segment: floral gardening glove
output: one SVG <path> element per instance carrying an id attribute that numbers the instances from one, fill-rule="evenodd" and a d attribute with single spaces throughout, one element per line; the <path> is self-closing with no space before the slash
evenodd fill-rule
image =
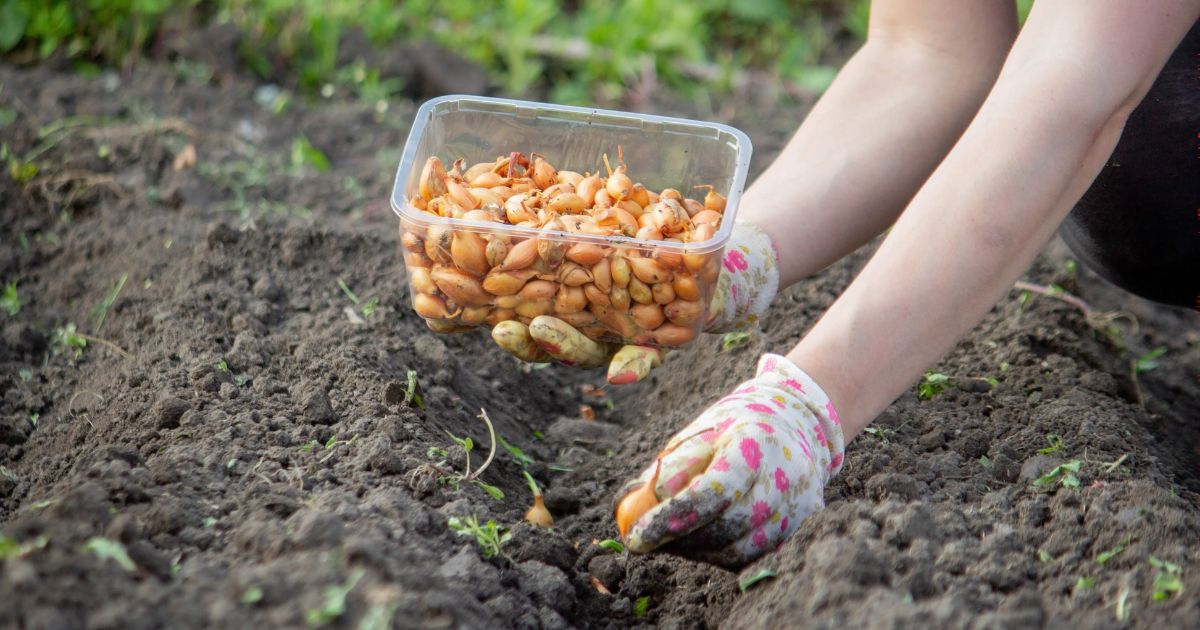
<path id="1" fill-rule="evenodd" d="M 645 378 L 653 368 L 661 364 L 666 350 L 647 346 L 608 344 L 592 340 L 562 320 L 549 316 L 537 317 L 529 326 L 514 321 L 504 322 L 493 328 L 493 338 L 498 345 L 521 360 L 535 362 L 555 360 L 567 365 L 588 368 L 609 364 L 608 382 L 614 384 L 628 384 Z M 710 307 L 710 318 L 704 329 L 709 332 L 725 332 L 752 328 L 775 297 L 779 283 L 776 251 L 769 237 L 758 226 L 748 223 L 736 223 L 725 249 L 721 271 Z"/>
<path id="2" fill-rule="evenodd" d="M 844 449 L 843 436 L 836 410 L 823 391 L 808 375 L 785 357 L 768 353 L 759 360 L 756 376 L 706 410 L 668 443 L 655 493 L 663 501 L 634 521 L 624 540 L 628 550 L 645 553 L 670 542 L 666 550 L 725 566 L 739 566 L 777 547 L 812 513 L 824 507 L 823 491 L 828 480 L 841 469 Z M 653 475 L 654 463 L 633 482 L 627 484 L 621 496 L 645 483 Z"/>

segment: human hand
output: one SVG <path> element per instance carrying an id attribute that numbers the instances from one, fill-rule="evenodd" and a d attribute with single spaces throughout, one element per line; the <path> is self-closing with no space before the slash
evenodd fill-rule
<path id="1" fill-rule="evenodd" d="M 544 362 L 555 360 L 566 365 L 584 368 L 594 368 L 609 363 L 607 382 L 618 385 L 635 382 L 646 377 L 653 368 L 661 364 L 667 350 L 648 346 L 625 345 L 597 342 L 587 337 L 565 321 L 551 316 L 540 316 L 527 326 L 515 321 L 502 322 L 493 328 L 492 336 L 499 346 L 523 361 Z M 759 227 L 746 223 L 736 223 L 723 257 L 721 270 L 709 309 L 710 316 L 704 327 L 707 332 L 723 332 L 753 327 L 773 299 L 778 289 L 777 255 L 769 238 Z"/>
<path id="2" fill-rule="evenodd" d="M 675 435 L 664 449 L 655 491 L 662 501 L 636 519 L 622 535 L 629 551 L 644 553 L 667 544 L 666 550 L 725 566 L 739 566 L 777 547 L 812 513 L 824 507 L 823 491 L 827 482 L 841 467 L 845 445 L 837 413 L 826 395 L 810 377 L 785 357 L 768 353 L 760 359 L 756 375 L 703 412 L 696 420 Z M 656 464 L 651 464 L 637 479 L 624 486 L 621 498 L 653 477 Z"/>

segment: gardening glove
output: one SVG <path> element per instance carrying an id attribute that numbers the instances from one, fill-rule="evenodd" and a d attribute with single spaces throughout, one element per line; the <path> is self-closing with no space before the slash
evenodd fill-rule
<path id="1" fill-rule="evenodd" d="M 555 360 L 566 365 L 585 368 L 598 367 L 608 363 L 608 382 L 612 384 L 628 384 L 645 378 L 653 368 L 661 364 L 667 350 L 648 346 L 611 344 L 592 340 L 567 323 L 551 316 L 541 316 L 532 321 L 527 327 L 519 322 L 504 322 L 493 328 L 493 338 L 498 345 L 521 360 L 535 362 Z M 726 246 L 721 269 L 709 310 L 709 320 L 704 327 L 707 332 L 725 332 L 752 328 L 778 292 L 779 279 L 776 251 L 769 237 L 758 227 L 749 223 L 736 223 Z"/>
<path id="2" fill-rule="evenodd" d="M 828 480 L 842 468 L 844 441 L 838 415 L 826 394 L 805 372 L 783 356 L 768 353 L 760 359 L 756 375 L 713 405 L 668 442 L 655 490 L 661 502 L 635 520 L 624 538 L 628 550 L 645 553 L 670 542 L 665 550 L 728 567 L 739 566 L 775 548 L 796 530 L 806 516 L 824 507 L 823 491 Z M 654 463 L 635 480 L 626 485 L 620 496 L 642 486 L 653 475 Z"/>

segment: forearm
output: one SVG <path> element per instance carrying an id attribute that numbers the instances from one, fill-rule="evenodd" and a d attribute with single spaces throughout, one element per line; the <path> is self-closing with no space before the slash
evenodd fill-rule
<path id="1" fill-rule="evenodd" d="M 748 190 L 741 203 L 740 218 L 763 227 L 778 248 L 781 287 L 807 277 L 865 243 L 892 223 L 969 123 L 995 78 L 996 66 L 920 48 L 885 42 L 866 45 L 850 60 L 778 158 Z"/>
<path id="2" fill-rule="evenodd" d="M 841 412 L 848 436 L 854 435 L 979 321 L 1027 267 L 1105 163 L 1121 132 L 1125 115 L 1138 101 L 1171 49 L 1171 38 L 1192 22 L 1175 27 L 1170 16 L 1162 16 L 1161 25 L 1145 24 L 1135 41 L 1155 41 L 1158 47 L 1128 58 L 1127 66 L 1075 63 L 1089 57 L 1084 53 L 1046 63 L 1010 63 L 966 133 L 916 196 L 868 266 L 789 357 L 821 383 Z M 1080 46 L 1080 53 L 1102 50 L 1124 23 L 1119 16 L 1105 16 L 1113 23 L 1094 26 L 1099 41 Z M 1061 23 L 1078 25 L 1080 16 L 1066 15 Z M 1037 59 L 1037 55 L 1020 55 L 1018 59 Z"/>

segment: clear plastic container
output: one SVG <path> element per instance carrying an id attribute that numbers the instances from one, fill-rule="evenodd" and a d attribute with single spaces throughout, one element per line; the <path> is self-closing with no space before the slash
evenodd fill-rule
<path id="1" fill-rule="evenodd" d="M 448 331 L 514 319 L 528 324 L 538 314 L 563 318 L 592 339 L 673 347 L 689 343 L 702 330 L 719 273 L 722 253 L 730 234 L 749 165 L 752 144 L 743 132 L 721 124 L 624 112 L 503 99 L 452 95 L 429 100 L 418 109 L 397 173 L 390 203 L 399 220 L 413 307 L 436 330 Z M 690 243 L 593 234 L 442 216 L 420 209 L 419 178 L 428 158 L 436 155 L 449 168 L 456 159 L 464 158 L 466 167 L 516 152 L 540 154 L 559 170 L 607 174 L 601 157 L 607 154 L 615 167 L 619 146 L 632 179 L 654 192 L 671 187 L 694 199 L 705 196 L 697 187 L 710 185 L 726 198 L 724 212 L 710 239 Z M 564 276 L 567 269 L 552 256 L 540 260 L 519 277 L 487 278 L 503 272 L 498 265 L 462 264 L 451 255 L 481 241 L 507 252 L 527 239 L 538 239 L 547 251 L 568 251 L 565 262 L 581 261 L 592 281 L 581 286 Z M 613 283 L 608 281 L 613 268 L 634 267 L 632 274 L 618 273 Z M 576 300 L 579 285 L 586 290 L 587 303 L 581 310 Z M 512 291 L 522 279 L 541 283 Z M 662 324 L 651 327 L 658 319 L 653 303 L 662 311 Z M 598 245 L 601 270 L 590 263 L 597 255 Z M 572 251 L 588 252 L 588 257 L 570 255 Z"/>

